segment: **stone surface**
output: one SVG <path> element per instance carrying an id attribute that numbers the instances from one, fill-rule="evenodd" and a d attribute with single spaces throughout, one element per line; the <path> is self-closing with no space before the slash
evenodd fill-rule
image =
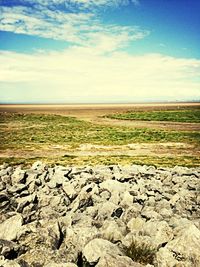
<path id="1" fill-rule="evenodd" d="M 4 222 L 0 224 L 0 239 L 2 239 L 6 240 L 11 241 L 16 239 L 22 225 L 23 220 L 21 215 L 19 214 L 17 214 L 4 221 Z"/>
<path id="2" fill-rule="evenodd" d="M 26 173 L 25 171 L 20 168 L 22 167 L 17 167 L 11 176 L 11 180 L 13 185 L 20 183 L 25 183 Z"/>
<path id="3" fill-rule="evenodd" d="M 144 225 L 145 225 L 145 220 L 141 218 L 137 217 L 138 218 L 132 218 L 127 224 L 127 226 L 131 232 L 137 232 L 142 230 Z"/>
<path id="4" fill-rule="evenodd" d="M 83 259 L 90 264 L 94 264 L 98 262 L 100 258 L 101 258 L 108 254 L 113 255 L 122 255 L 122 253 L 118 247 L 112 243 L 107 240 L 103 239 L 94 239 L 91 241 L 84 247 L 83 252 Z"/>
<path id="5" fill-rule="evenodd" d="M 178 265 L 178 261 L 173 257 L 173 253 L 171 252 L 166 248 L 160 248 L 158 252 L 156 254 L 156 261 L 158 266 L 161 267 L 172 267 L 176 266 L 177 263 Z"/>
<path id="6" fill-rule="evenodd" d="M 0 167 L 0 266 L 33 267 L 39 266 L 54 267 L 73 267 L 77 266 L 118 267 L 139 266 L 154 267 L 195 267 L 200 266 L 200 199 L 199 195 L 200 183 L 200 168 L 156 168 L 152 166 L 117 166 L 75 167 L 61 166 L 49 167 L 41 162 L 35 162 L 31 168 L 24 170 L 21 166 L 13 167 L 5 164 Z M 155 259 L 153 264 L 142 265 L 126 256 L 127 248 L 132 244 L 133 240 L 137 242 L 136 253 L 143 253 L 146 248 L 155 248 Z"/>
<path id="7" fill-rule="evenodd" d="M 166 221 L 155 221 L 151 220 L 149 221 L 143 225 L 143 231 L 144 231 L 146 235 L 150 236 L 155 247 L 157 247 L 160 245 L 166 244 L 167 243 L 172 240 L 174 236 L 173 231 L 169 226 Z"/>
<path id="8" fill-rule="evenodd" d="M 200 266 L 200 230 L 194 225 L 188 225 L 186 228 L 184 227 L 175 228 L 176 234 L 177 236 L 166 245 L 167 249 L 171 251 L 175 254 L 177 258 L 189 259 L 190 257 L 194 257 L 199 264 Z"/>
<path id="9" fill-rule="evenodd" d="M 123 256 L 114 255 L 106 254 L 105 256 L 101 257 L 96 266 L 97 267 L 130 267 L 141 267 L 144 266 L 140 264 L 132 261 L 129 257 Z"/>
<path id="10" fill-rule="evenodd" d="M 70 263 L 57 263 L 51 262 L 53 263 L 49 263 L 44 266 L 45 267 L 77 267 L 77 265 L 73 263 L 68 262 Z"/>

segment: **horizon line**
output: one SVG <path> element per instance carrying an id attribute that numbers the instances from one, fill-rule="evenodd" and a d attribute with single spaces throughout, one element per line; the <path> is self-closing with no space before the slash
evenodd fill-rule
<path id="1" fill-rule="evenodd" d="M 126 101 L 116 102 L 0 102 L 0 105 L 106 105 L 123 104 L 149 104 L 147 103 L 152 104 L 156 103 L 158 104 L 177 103 L 200 103 L 200 100 L 176 100 L 172 101 L 168 100 L 170 101 L 140 101 L 130 102 Z"/>

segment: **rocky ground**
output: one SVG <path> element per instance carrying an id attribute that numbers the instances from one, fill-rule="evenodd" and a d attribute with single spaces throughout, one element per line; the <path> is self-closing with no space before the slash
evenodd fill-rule
<path id="1" fill-rule="evenodd" d="M 102 267 L 137 267 L 142 266 L 173 267 L 182 267 L 200 266 L 200 168 L 192 169 L 178 167 L 172 168 L 158 168 L 146 166 L 104 166 L 79 168 L 58 166 L 50 168 L 37 161 L 30 169 L 24 169 L 2 165 L 0 169 L 0 266 L 7 267 L 26 267 L 30 266 L 37 267 L 43 266 L 48 267 L 87 267 L 91 266 Z"/>

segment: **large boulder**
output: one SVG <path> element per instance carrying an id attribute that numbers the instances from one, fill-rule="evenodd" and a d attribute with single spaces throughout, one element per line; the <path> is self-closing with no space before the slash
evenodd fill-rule
<path id="1" fill-rule="evenodd" d="M 168 250 L 168 249 L 164 247 L 165 248 L 160 248 L 158 252 L 156 254 L 156 260 L 157 266 L 162 267 L 172 267 L 176 266 L 177 263 L 178 265 L 178 261 L 174 258 L 173 253 Z"/>
<path id="2" fill-rule="evenodd" d="M 126 226 L 121 220 L 113 220 L 111 221 L 106 221 L 104 222 L 102 227 L 101 228 L 101 234 L 105 239 L 110 240 L 113 242 L 115 242 L 119 241 L 125 236 L 127 231 Z"/>
<path id="3" fill-rule="evenodd" d="M 22 170 L 21 167 L 17 167 L 11 176 L 12 185 L 20 183 L 25 183 L 26 181 L 26 171 Z"/>
<path id="4" fill-rule="evenodd" d="M 16 239 L 19 232 L 21 228 L 23 221 L 22 216 L 19 214 L 17 214 L 13 216 L 6 220 L 2 223 L 0 225 L 0 239 L 9 240 L 7 241 L 12 241 Z"/>
<path id="5" fill-rule="evenodd" d="M 175 228 L 175 229 L 177 236 L 166 245 L 166 248 L 170 251 L 174 253 L 178 259 L 190 259 L 194 258 L 199 265 L 200 267 L 200 231 L 196 226 L 192 224 L 188 224 L 186 228 L 184 227 Z"/>
<path id="6" fill-rule="evenodd" d="M 155 245 L 153 246 L 159 246 L 164 245 L 173 239 L 174 236 L 173 231 L 169 226 L 167 222 L 163 221 L 154 221 L 153 220 L 146 222 L 143 226 L 143 230 L 145 234 L 146 235 L 150 236 L 153 244 Z"/>
<path id="7" fill-rule="evenodd" d="M 144 266 L 139 263 L 133 262 L 130 257 L 125 256 L 113 255 L 107 254 L 100 258 L 100 259 L 96 266 L 97 267 L 130 267 L 140 267 Z"/>
<path id="8" fill-rule="evenodd" d="M 128 229 L 132 232 L 136 232 L 136 233 L 143 230 L 143 228 L 145 224 L 145 220 L 141 218 L 137 217 L 138 218 L 132 218 L 127 224 Z"/>
<path id="9" fill-rule="evenodd" d="M 112 243 L 107 240 L 102 239 L 98 238 L 94 238 L 96 239 L 91 240 L 84 248 L 82 252 L 83 256 L 83 260 L 88 263 L 92 265 L 92 264 L 96 264 L 101 258 L 108 254 L 111 255 L 123 255 L 120 249 L 116 245 Z"/>
<path id="10" fill-rule="evenodd" d="M 58 263 L 52 262 L 47 264 L 43 267 L 77 267 L 77 265 L 73 263 L 69 262 L 65 263 Z"/>

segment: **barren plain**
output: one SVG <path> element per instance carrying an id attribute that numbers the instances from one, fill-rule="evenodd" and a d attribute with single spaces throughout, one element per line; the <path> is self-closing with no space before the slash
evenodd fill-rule
<path id="1" fill-rule="evenodd" d="M 119 163 L 123 164 L 132 163 L 174 166 L 174 165 L 199 166 L 199 137 L 200 123 L 192 119 L 186 122 L 179 120 L 183 111 L 190 115 L 200 111 L 200 103 L 148 103 L 143 104 L 115 104 L 49 105 L 0 105 L 1 123 L 1 143 L 0 152 L 1 162 L 17 163 L 32 162 L 37 159 L 41 159 L 50 163 L 89 164 L 115 164 Z M 153 112 L 178 112 L 178 119 L 175 121 L 151 121 L 123 119 L 113 119 L 112 116 L 118 114 L 124 114 L 137 112 L 150 114 Z"/>

